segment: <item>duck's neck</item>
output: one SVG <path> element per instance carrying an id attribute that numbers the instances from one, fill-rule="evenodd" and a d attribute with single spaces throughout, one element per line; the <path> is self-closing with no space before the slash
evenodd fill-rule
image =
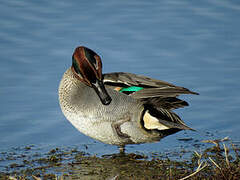
<path id="1" fill-rule="evenodd" d="M 69 110 L 73 110 L 75 106 L 77 106 L 81 105 L 82 99 L 85 95 L 86 97 L 85 93 L 89 90 L 91 90 L 91 88 L 87 86 L 76 78 L 70 68 L 64 73 L 64 74 L 59 86 L 59 99 L 62 110 L 64 108 L 68 108 Z"/>

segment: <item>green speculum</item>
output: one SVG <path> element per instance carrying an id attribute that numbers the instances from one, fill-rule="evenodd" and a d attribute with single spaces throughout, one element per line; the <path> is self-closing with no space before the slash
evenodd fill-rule
<path id="1" fill-rule="evenodd" d="M 118 92 L 126 92 L 127 91 L 136 92 L 143 89 L 143 87 L 132 86 L 130 87 L 123 88 Z"/>

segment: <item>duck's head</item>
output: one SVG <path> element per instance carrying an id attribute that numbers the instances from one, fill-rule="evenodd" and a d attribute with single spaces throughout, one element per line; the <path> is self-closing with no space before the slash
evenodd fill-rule
<path id="1" fill-rule="evenodd" d="M 92 87 L 95 91 L 103 104 L 106 105 L 110 104 L 111 100 L 112 100 L 108 93 L 107 92 L 103 83 L 102 68 L 102 64 L 101 59 L 95 52 L 88 48 L 81 46 L 76 48 L 73 54 L 72 59 L 72 65 L 71 69 L 75 77 L 79 80 L 84 83 L 88 86 Z"/>

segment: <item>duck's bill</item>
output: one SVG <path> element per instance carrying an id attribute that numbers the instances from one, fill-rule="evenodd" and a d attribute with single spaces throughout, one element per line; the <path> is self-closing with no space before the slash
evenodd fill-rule
<path id="1" fill-rule="evenodd" d="M 112 100 L 108 93 L 107 92 L 104 85 L 102 81 L 97 80 L 96 83 L 92 83 L 92 86 L 95 91 L 100 99 L 103 105 L 108 105 L 110 104 Z"/>

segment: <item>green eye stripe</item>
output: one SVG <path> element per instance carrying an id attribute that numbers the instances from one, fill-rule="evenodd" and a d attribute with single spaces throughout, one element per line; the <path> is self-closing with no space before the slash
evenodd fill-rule
<path id="1" fill-rule="evenodd" d="M 76 72 L 76 73 L 80 74 L 80 70 L 77 62 L 73 56 L 72 58 L 72 64 Z"/>
<path id="2" fill-rule="evenodd" d="M 143 87 L 131 86 L 132 87 L 123 88 L 118 92 L 130 91 L 134 91 L 135 92 L 143 89 Z"/>

